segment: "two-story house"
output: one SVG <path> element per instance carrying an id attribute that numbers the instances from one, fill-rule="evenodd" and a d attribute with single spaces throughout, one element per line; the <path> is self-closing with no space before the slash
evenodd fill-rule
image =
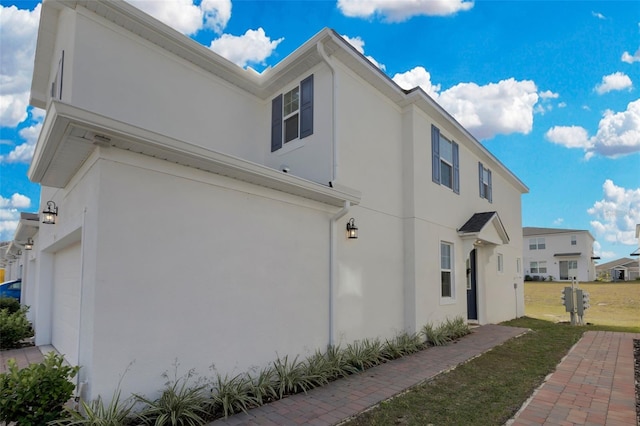
<path id="1" fill-rule="evenodd" d="M 133 361 L 122 384 L 123 392 L 148 393 L 162 388 L 162 374 L 176 361 L 205 375 L 212 364 L 221 373 L 237 373 L 269 363 L 279 355 L 299 355 L 364 338 L 386 338 L 458 315 L 483 325 L 524 315 L 521 216 L 521 195 L 529 189 L 422 89 L 405 91 L 333 31 L 325 28 L 274 67 L 261 74 L 242 69 L 123 1 L 51 1 L 43 3 L 36 53 L 31 103 L 47 111 L 28 176 L 42 185 L 41 216 L 52 214 L 35 237 L 37 283 L 33 301 L 37 344 L 51 344 L 73 364 L 79 364 L 84 397 L 109 396 L 121 375 Z"/>
<path id="2" fill-rule="evenodd" d="M 523 227 L 524 250 L 523 252 L 525 275 L 534 280 L 547 279 L 566 281 L 571 280 L 575 277 L 579 281 L 593 281 L 596 277 L 593 250 L 594 237 L 586 230 L 528 227 Z"/>

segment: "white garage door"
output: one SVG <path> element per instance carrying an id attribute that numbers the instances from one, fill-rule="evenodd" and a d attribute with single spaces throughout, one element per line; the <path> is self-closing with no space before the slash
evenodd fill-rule
<path id="1" fill-rule="evenodd" d="M 76 365 L 78 361 L 78 345 L 80 309 L 81 242 L 77 242 L 55 253 L 52 310 L 52 344 L 67 360 L 71 364 Z"/>

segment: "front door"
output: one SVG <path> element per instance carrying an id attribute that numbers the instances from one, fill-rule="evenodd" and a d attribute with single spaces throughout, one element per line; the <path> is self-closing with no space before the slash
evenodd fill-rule
<path id="1" fill-rule="evenodd" d="M 467 304 L 468 320 L 478 321 L 477 306 L 477 294 L 476 261 L 476 251 L 475 249 L 470 252 L 467 267 Z"/>

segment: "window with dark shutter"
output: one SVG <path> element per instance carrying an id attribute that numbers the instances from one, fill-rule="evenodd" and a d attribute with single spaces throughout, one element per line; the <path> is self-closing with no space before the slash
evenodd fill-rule
<path id="1" fill-rule="evenodd" d="M 280 95 L 272 100 L 272 115 L 271 138 L 271 152 L 274 152 L 282 147 L 282 129 L 283 125 L 282 118 L 283 111 L 282 104 L 283 97 Z"/>
<path id="2" fill-rule="evenodd" d="M 313 134 L 313 105 L 314 91 L 313 84 L 314 82 L 312 74 L 301 82 L 300 87 L 300 139 L 307 137 Z"/>
<path id="3" fill-rule="evenodd" d="M 439 146 L 440 134 L 439 130 L 436 126 L 432 125 L 431 131 L 432 141 L 432 178 L 433 182 L 440 184 L 440 163 Z"/>
<path id="4" fill-rule="evenodd" d="M 452 141 L 453 161 L 453 190 L 456 194 L 460 194 L 459 179 L 459 147 L 457 143 L 453 142 Z"/>

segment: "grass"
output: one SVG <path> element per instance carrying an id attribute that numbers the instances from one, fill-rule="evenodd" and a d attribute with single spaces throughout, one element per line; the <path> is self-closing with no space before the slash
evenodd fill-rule
<path id="1" fill-rule="evenodd" d="M 590 296 L 590 308 L 585 312 L 584 319 L 587 323 L 598 325 L 605 325 L 629 327 L 635 327 L 635 332 L 640 332 L 640 281 L 628 283 L 602 283 L 598 282 L 586 283 L 579 283 L 578 287 L 588 292 Z M 525 312 L 528 317 L 543 319 L 556 322 L 569 321 L 570 316 L 561 304 L 560 297 L 562 289 L 571 283 L 551 282 L 525 282 Z"/>
<path id="2" fill-rule="evenodd" d="M 635 332 L 637 327 L 591 326 L 573 326 L 525 317 L 505 323 L 507 325 L 529 328 L 533 330 L 520 338 L 511 340 L 445 374 L 394 399 L 383 403 L 375 409 L 361 415 L 347 424 L 351 426 L 402 424 L 400 425 L 460 425 L 464 424 L 483 425 L 494 425 L 503 424 L 510 419 L 548 374 L 553 371 L 562 358 L 579 339 L 586 330 L 605 330 Z"/>

